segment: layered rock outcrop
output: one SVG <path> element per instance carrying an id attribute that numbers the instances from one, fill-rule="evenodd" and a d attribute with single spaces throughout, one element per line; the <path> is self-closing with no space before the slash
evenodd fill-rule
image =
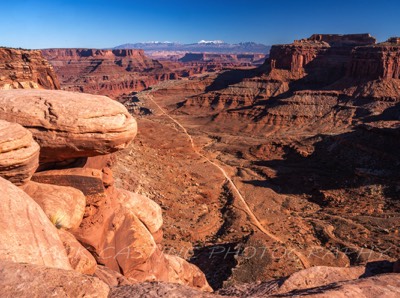
<path id="1" fill-rule="evenodd" d="M 63 66 L 63 62 L 67 61 L 73 63 L 77 61 L 81 61 L 81 63 L 87 65 L 79 65 L 79 67 L 86 67 L 93 66 L 93 68 L 103 63 L 102 68 L 104 65 L 111 66 L 109 62 L 113 62 L 128 71 L 143 71 L 162 68 L 162 65 L 157 61 L 146 57 L 143 50 L 137 49 L 115 49 L 111 50 L 95 49 L 77 49 L 46 49 L 42 50 L 43 55 L 57 68 Z M 73 68 L 69 68 L 71 74 L 75 74 L 77 72 Z M 83 61 L 81 60 L 86 58 L 90 58 Z"/>
<path id="2" fill-rule="evenodd" d="M 341 78 L 347 74 L 352 62 L 352 52 L 355 47 L 375 44 L 376 40 L 368 34 L 335 35 L 315 34 L 309 38 L 296 41 L 294 43 L 286 45 L 276 45 L 272 46 L 268 62 L 271 68 L 275 69 L 289 70 L 293 75 L 299 79 L 308 76 L 302 84 L 310 84 L 327 85 Z"/>
<path id="3" fill-rule="evenodd" d="M 38 167 L 39 145 L 34 140 L 31 133 L 20 125 L 16 123 L 11 123 L 6 121 L 0 120 L 0 176 L 18 185 L 26 183 L 31 177 Z"/>
<path id="4" fill-rule="evenodd" d="M 218 63 L 225 67 L 230 67 L 251 66 L 259 63 L 263 63 L 265 59 L 265 54 L 220 54 L 214 53 L 216 54 L 208 53 L 186 53 L 183 57 L 178 60 L 184 62 L 211 62 Z"/>
<path id="5" fill-rule="evenodd" d="M 215 120 L 231 118 L 234 122 L 235 118 L 250 117 L 258 122 L 271 124 L 281 121 L 290 125 L 286 120 L 302 121 L 296 116 L 292 117 L 291 112 L 287 111 L 289 118 L 285 119 L 273 114 L 275 109 L 287 110 L 281 104 L 289 107 L 287 100 L 297 104 L 289 104 L 292 108 L 301 113 L 297 107 L 301 105 L 306 107 L 307 113 L 311 112 L 308 104 L 298 102 L 300 97 L 311 96 L 316 100 L 318 106 L 323 105 L 337 106 L 334 102 L 328 103 L 322 97 L 329 97 L 337 102 L 351 98 L 372 98 L 383 101 L 397 101 L 400 96 L 398 85 L 399 74 L 398 65 L 400 60 L 397 39 L 393 38 L 384 43 L 376 44 L 376 40 L 368 34 L 361 34 L 339 35 L 316 34 L 307 39 L 298 40 L 290 44 L 272 46 L 270 54 L 264 65 L 257 70 L 226 72 L 217 77 L 214 83 L 207 88 L 205 93 L 197 96 L 190 97 L 180 105 L 182 110 L 188 109 L 191 113 L 196 113 L 196 107 L 201 108 L 201 112 L 209 113 L 214 115 Z M 312 112 L 311 118 L 321 117 Z M 221 117 L 216 117 L 222 110 Z"/>
<path id="6" fill-rule="evenodd" d="M 115 98 L 121 94 L 144 90 L 150 86 L 160 81 L 172 79 L 176 79 L 178 76 L 175 71 L 155 60 L 149 58 L 145 55 L 143 50 L 129 49 L 116 49 L 112 50 L 90 49 L 47 49 L 42 51 L 43 55 L 53 66 L 60 80 L 64 90 L 106 95 Z"/>
<path id="7" fill-rule="evenodd" d="M 351 68 L 350 69 L 350 75 L 354 78 L 358 78 L 374 80 L 379 79 L 400 79 L 400 67 L 399 63 L 400 59 L 400 45 L 397 38 L 392 38 L 387 41 L 382 43 L 366 46 L 358 47 L 353 51 Z"/>
<path id="8" fill-rule="evenodd" d="M 66 90 L 105 95 L 115 99 L 124 95 L 144 90 L 160 82 L 180 79 L 207 72 L 215 72 L 223 69 L 240 66 L 249 66 L 253 63 L 259 65 L 263 63 L 266 55 L 248 54 L 237 55 L 207 54 L 199 59 L 197 54 L 189 55 L 181 61 L 173 61 L 169 59 L 157 60 L 151 59 L 144 54 L 143 50 L 131 49 L 116 49 L 112 50 L 90 49 L 47 49 L 41 51 L 53 66 L 61 82 L 62 89 Z"/>
<path id="9" fill-rule="evenodd" d="M 40 50 L 30 50 L 6 48 L 0 48 L 0 89 L 60 89 L 60 84 L 51 64 L 44 58 Z"/>

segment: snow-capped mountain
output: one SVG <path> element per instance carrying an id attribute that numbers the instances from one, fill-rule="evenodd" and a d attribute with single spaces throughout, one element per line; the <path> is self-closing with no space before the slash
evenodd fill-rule
<path id="1" fill-rule="evenodd" d="M 152 53 L 162 51 L 187 52 L 215 53 L 230 53 L 234 54 L 247 53 L 260 53 L 269 54 L 270 46 L 262 44 L 251 42 L 244 42 L 236 44 L 232 44 L 226 43 L 221 40 L 215 40 L 211 41 L 205 40 L 200 40 L 199 42 L 191 44 L 184 44 L 173 42 L 157 42 L 129 43 L 121 45 L 115 47 L 115 49 L 142 49 L 148 53 Z"/>
<path id="2" fill-rule="evenodd" d="M 224 41 L 220 40 L 215 40 L 211 41 L 205 40 L 201 40 L 197 43 L 200 44 L 224 44 Z"/>

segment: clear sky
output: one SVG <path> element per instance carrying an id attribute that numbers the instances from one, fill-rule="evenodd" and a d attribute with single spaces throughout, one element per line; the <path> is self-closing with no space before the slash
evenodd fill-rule
<path id="1" fill-rule="evenodd" d="M 64 47 L 87 47 L 100 48 L 111 47 L 125 43 L 152 41 L 174 41 L 184 43 L 192 43 L 201 40 L 222 40 L 232 43 L 244 41 L 253 41 L 267 44 L 286 43 L 309 36 L 313 33 L 370 33 L 382 41 L 391 36 L 400 36 L 400 0 L 333 0 L 308 1 L 252 0 L 138 0 L 69 0 L 2 0 L 1 4 L 0 31 L 0 46 L 31 48 Z"/>

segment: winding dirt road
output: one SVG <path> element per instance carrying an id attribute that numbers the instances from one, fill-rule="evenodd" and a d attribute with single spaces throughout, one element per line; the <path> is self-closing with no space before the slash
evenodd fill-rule
<path id="1" fill-rule="evenodd" d="M 311 266 L 307 258 L 300 252 L 295 248 L 290 246 L 268 230 L 261 224 L 259 220 L 253 212 L 235 184 L 223 168 L 214 161 L 209 159 L 207 156 L 200 152 L 200 151 L 195 145 L 194 141 L 192 137 L 188 132 L 186 128 L 177 120 L 171 116 L 154 100 L 153 96 L 146 91 L 141 93 L 156 106 L 159 110 L 179 127 L 188 138 L 195 153 L 217 168 L 223 175 L 227 181 L 234 192 L 236 196 L 242 204 L 244 208 L 234 205 L 232 205 L 236 208 L 242 211 L 247 214 L 250 219 L 251 224 L 263 233 L 273 240 L 282 244 L 294 254 L 299 259 L 301 263 L 304 268 L 308 268 Z"/>

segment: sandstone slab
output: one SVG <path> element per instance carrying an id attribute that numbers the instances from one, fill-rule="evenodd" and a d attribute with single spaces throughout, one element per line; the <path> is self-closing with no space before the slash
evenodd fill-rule
<path id="1" fill-rule="evenodd" d="M 98 278 L 111 287 L 121 286 L 126 285 L 132 284 L 132 282 L 130 281 L 125 277 L 121 274 L 104 266 L 98 265 L 94 274 L 94 276 Z"/>
<path id="2" fill-rule="evenodd" d="M 324 298 L 334 297 L 341 298 L 363 297 L 368 298 L 382 297 L 395 298 L 400 296 L 400 274 L 387 274 L 349 281 L 345 281 L 338 283 L 334 283 L 324 286 L 306 290 L 294 291 L 276 296 L 270 296 L 273 297 L 285 297 L 302 296 Z M 263 296 L 253 295 L 252 297 L 265 297 Z"/>
<path id="3" fill-rule="evenodd" d="M 39 153 L 39 145 L 33 140 L 32 135 L 29 131 L 18 124 L 0 120 L 0 176 L 12 182 L 17 185 L 25 184 L 31 177 L 37 168 L 38 167 Z"/>
<path id="4" fill-rule="evenodd" d="M 58 233 L 67 253 L 71 266 L 74 270 L 84 274 L 93 275 L 97 268 L 97 264 L 95 258 L 77 241 L 73 235 L 63 229 L 59 229 Z"/>
<path id="5" fill-rule="evenodd" d="M 0 178 L 0 187 L 1 191 L 0 198 L 0 231 L 0 259 L 4 260 L 34 264 L 63 269 L 71 269 L 64 247 L 58 235 L 57 230 L 47 217 L 38 204 L 24 192 L 10 182 Z"/>
<path id="6" fill-rule="evenodd" d="M 145 282 L 147 283 L 142 283 L 111 288 L 110 294 L 110 298 L 140 297 L 153 298 L 179 298 L 183 297 L 200 298 L 219 298 L 223 296 L 216 295 L 209 293 L 202 292 L 183 285 L 170 283 L 160 282 Z"/>
<path id="7" fill-rule="evenodd" d="M 154 202 L 146 197 L 110 186 L 105 188 L 103 173 L 100 169 L 80 168 L 73 169 L 54 170 L 37 173 L 33 176 L 33 181 L 73 187 L 82 191 L 86 197 L 86 205 L 84 218 L 79 228 L 71 232 L 95 257 L 97 263 L 123 275 L 130 280 L 136 282 L 153 281 L 157 280 L 185 284 L 203 290 L 209 291 L 211 290 L 203 274 L 198 268 L 179 258 L 165 255 L 161 250 L 159 246 L 162 236 L 162 217 L 161 208 Z"/>
<path id="8" fill-rule="evenodd" d="M 202 291 L 212 292 L 212 288 L 209 286 L 207 281 L 203 273 L 198 267 L 189 263 L 183 259 L 179 257 L 170 255 L 165 255 L 168 261 L 169 275 L 168 282 L 177 283 L 185 285 L 189 285 Z"/>
<path id="9" fill-rule="evenodd" d="M 32 180 L 21 188 L 32 198 L 37 202 L 49 218 L 58 228 L 71 229 L 77 229 L 81 222 L 84 214 L 86 203 L 86 199 L 83 193 L 77 189 L 70 187 L 54 185 L 42 183 L 37 183 Z"/>
<path id="10" fill-rule="evenodd" d="M 136 122 L 123 105 L 104 96 L 100 96 L 55 90 L 1 90 L 0 95 L 0 119 L 16 122 L 24 126 L 30 130 L 41 148 L 40 159 L 42 163 L 46 162 L 61 161 L 75 158 L 107 154 L 126 147 L 135 136 L 137 132 Z"/>
<path id="11" fill-rule="evenodd" d="M 0 261 L 0 296 L 3 297 L 93 297 L 104 298 L 108 297 L 109 291 L 109 287 L 97 278 L 81 274 L 72 270 L 65 270 L 45 267 L 37 265 L 16 263 L 5 261 Z"/>

